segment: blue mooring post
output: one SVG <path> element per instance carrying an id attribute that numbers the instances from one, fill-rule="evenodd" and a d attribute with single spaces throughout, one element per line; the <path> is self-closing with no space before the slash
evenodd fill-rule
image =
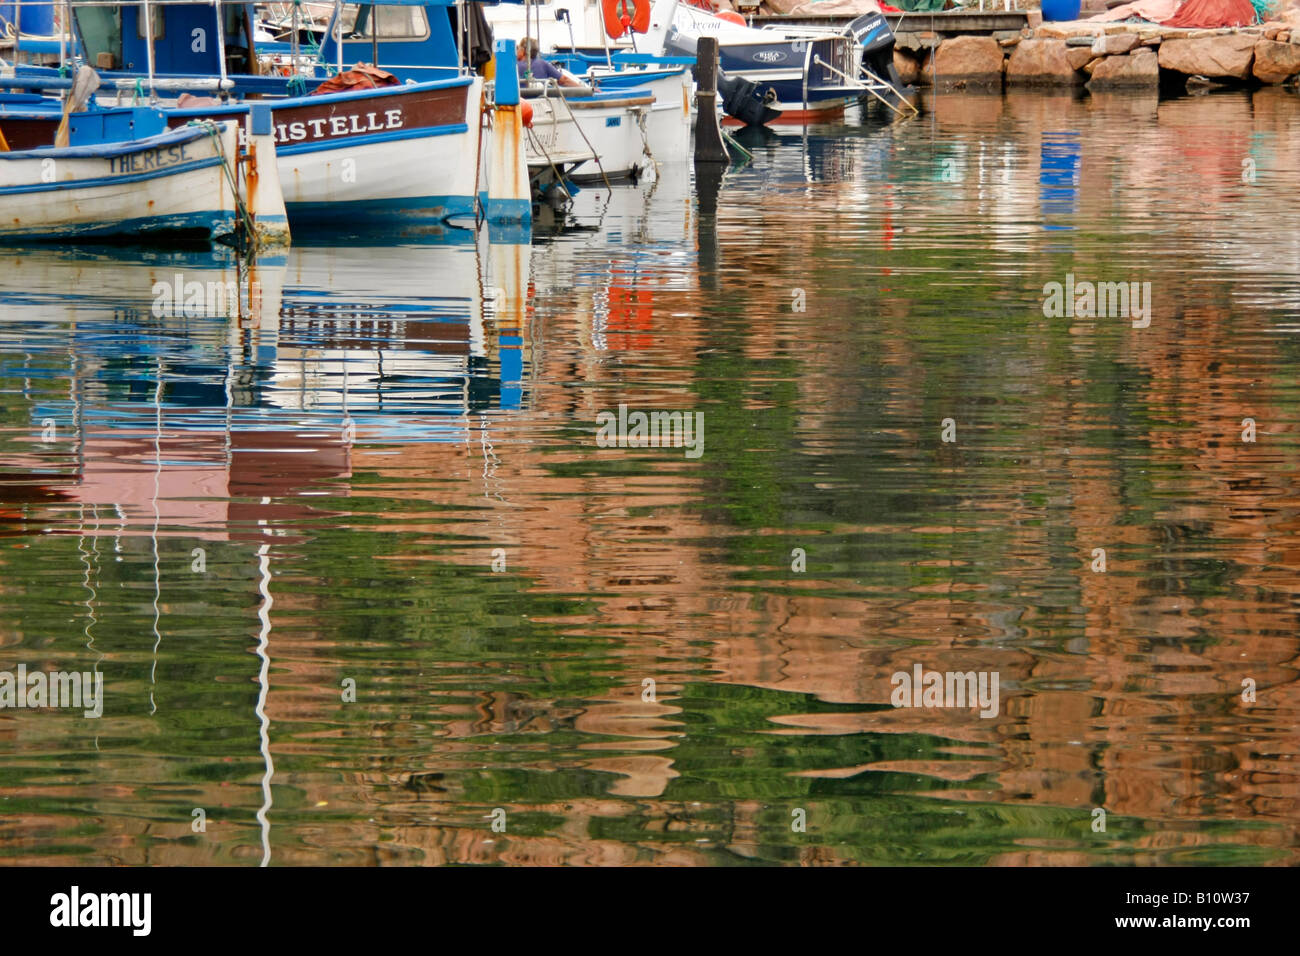
<path id="1" fill-rule="evenodd" d="M 495 42 L 496 71 L 495 78 L 495 100 L 498 105 L 518 105 L 520 101 L 520 91 L 515 63 L 516 59 L 516 45 L 512 39 L 500 39 Z"/>
<path id="2" fill-rule="evenodd" d="M 253 103 L 249 105 L 250 121 L 250 134 L 254 136 L 270 136 L 273 128 L 271 104 L 266 103 Z"/>
<path id="3" fill-rule="evenodd" d="M 526 153 L 524 147 L 520 90 L 515 62 L 516 46 L 512 39 L 499 39 L 493 44 L 496 62 L 493 124 L 489 143 L 485 211 L 488 223 L 509 223 L 528 224 L 531 220 L 531 197 Z"/>

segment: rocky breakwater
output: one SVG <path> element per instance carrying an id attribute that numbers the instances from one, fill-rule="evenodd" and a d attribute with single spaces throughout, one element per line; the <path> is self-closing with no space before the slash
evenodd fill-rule
<path id="1" fill-rule="evenodd" d="M 1214 29 L 1178 29 L 1150 23 L 1056 22 L 1043 23 L 1031 15 L 1031 25 L 1016 33 L 942 38 L 934 34 L 899 32 L 894 62 L 905 81 L 946 89 L 999 90 L 1004 87 L 1068 87 L 1084 85 L 1090 90 L 1175 88 L 1190 81 L 1197 84 L 1254 85 L 1294 83 L 1300 75 L 1300 10 L 1292 9 L 1280 19 L 1249 27 Z"/>

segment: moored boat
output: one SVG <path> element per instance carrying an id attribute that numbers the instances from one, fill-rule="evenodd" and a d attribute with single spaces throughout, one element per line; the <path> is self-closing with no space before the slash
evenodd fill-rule
<path id="1" fill-rule="evenodd" d="M 280 243 L 288 241 L 287 222 L 275 175 L 258 175 L 257 160 L 274 165 L 274 153 L 268 129 L 248 138 L 258 147 L 240 155 L 238 123 L 199 122 L 168 130 L 160 110 L 126 109 L 73 116 L 69 146 L 0 152 L 0 241 L 59 240 L 94 240 L 123 237 L 147 241 L 206 241 Z M 128 128 L 137 135 L 123 139 L 122 135 Z"/>
<path id="2" fill-rule="evenodd" d="M 291 218 L 313 226 L 331 222 L 388 221 L 395 216 L 413 220 L 473 219 L 481 210 L 491 220 L 504 208 L 508 217 L 528 216 L 527 204 L 495 203 L 483 210 L 480 198 L 495 196 L 481 155 L 490 134 L 485 125 L 485 80 L 462 65 L 448 12 L 457 8 L 454 0 L 390 1 L 380 8 L 370 4 L 338 6 L 345 13 L 343 50 L 332 40 L 312 55 L 311 76 L 259 73 L 251 3 L 217 1 L 213 5 L 125 3 L 111 7 L 73 4 L 74 33 L 80 57 L 98 65 L 106 86 L 158 102 L 173 127 L 198 119 L 239 120 L 257 99 L 271 106 L 281 182 Z M 308 93 L 309 89 L 344 72 L 343 56 L 362 53 L 373 60 L 375 51 L 398 56 L 414 41 L 435 45 L 443 56 L 414 83 L 398 82 Z M 51 142 L 58 112 L 20 101 L 7 113 L 0 107 L 0 134 L 12 130 L 26 142 Z M 63 81 L 56 73 L 27 70 L 0 80 L 0 89 L 58 89 Z M 145 7 L 152 8 L 156 31 L 145 21 Z M 177 36 L 202 38 L 182 44 L 171 41 Z M 522 168 L 525 156 L 520 145 L 516 161 Z M 396 13 L 381 19 L 378 9 Z"/>

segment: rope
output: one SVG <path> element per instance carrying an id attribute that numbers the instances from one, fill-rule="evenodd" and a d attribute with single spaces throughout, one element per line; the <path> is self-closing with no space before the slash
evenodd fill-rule
<path id="1" fill-rule="evenodd" d="M 301 75 L 296 73 L 289 77 L 286 84 L 286 92 L 288 96 L 307 96 L 307 86 L 305 78 Z"/>
<path id="2" fill-rule="evenodd" d="M 722 137 L 728 146 L 742 154 L 748 160 L 753 161 L 753 154 L 745 148 L 736 140 L 724 130 L 720 130 Z"/>
<path id="3" fill-rule="evenodd" d="M 559 101 L 563 102 L 571 120 L 589 149 L 592 153 L 608 192 L 612 193 L 612 187 L 599 156 L 585 134 L 567 102 L 561 93 L 558 97 Z M 558 84 L 556 88 L 558 92 Z"/>
<path id="4" fill-rule="evenodd" d="M 531 127 L 526 129 L 530 139 L 535 147 L 540 151 L 550 167 L 556 178 L 555 184 L 564 189 L 566 194 L 572 199 L 572 195 L 565 185 L 566 179 L 561 173 L 536 135 L 534 130 Z"/>
<path id="5" fill-rule="evenodd" d="M 213 142 L 235 199 L 236 211 L 249 241 L 255 243 L 256 237 L 253 221 L 246 204 L 241 198 L 234 173 L 231 169 L 224 151 L 224 145 L 221 141 L 217 124 L 209 120 L 192 120 L 185 125 L 203 129 L 208 133 Z"/>
<path id="6" fill-rule="evenodd" d="M 637 124 L 643 143 L 643 153 L 655 167 L 657 182 L 660 165 L 654 155 L 650 148 L 646 126 L 649 115 L 648 111 L 643 112 L 638 112 Z"/>
<path id="7" fill-rule="evenodd" d="M 475 221 L 476 229 L 480 227 L 486 216 L 486 211 L 480 199 L 482 147 L 485 119 L 490 123 L 492 116 L 487 104 L 487 96 L 486 83 L 481 88 L 478 138 L 476 152 L 474 198 L 476 213 Z"/>

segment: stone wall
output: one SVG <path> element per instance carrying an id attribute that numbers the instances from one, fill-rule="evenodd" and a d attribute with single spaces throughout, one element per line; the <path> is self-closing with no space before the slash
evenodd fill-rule
<path id="1" fill-rule="evenodd" d="M 1031 18 L 1032 25 L 1017 33 L 942 38 L 929 33 L 899 33 L 894 62 L 905 81 L 942 89 L 1022 87 L 1071 87 L 1084 84 L 1091 90 L 1172 86 L 1188 82 L 1249 85 L 1293 83 L 1300 74 L 1300 11 L 1293 8 L 1280 15 L 1281 19 L 1250 27 L 1203 30 L 1176 29 L 1149 23 L 1046 22 Z"/>

